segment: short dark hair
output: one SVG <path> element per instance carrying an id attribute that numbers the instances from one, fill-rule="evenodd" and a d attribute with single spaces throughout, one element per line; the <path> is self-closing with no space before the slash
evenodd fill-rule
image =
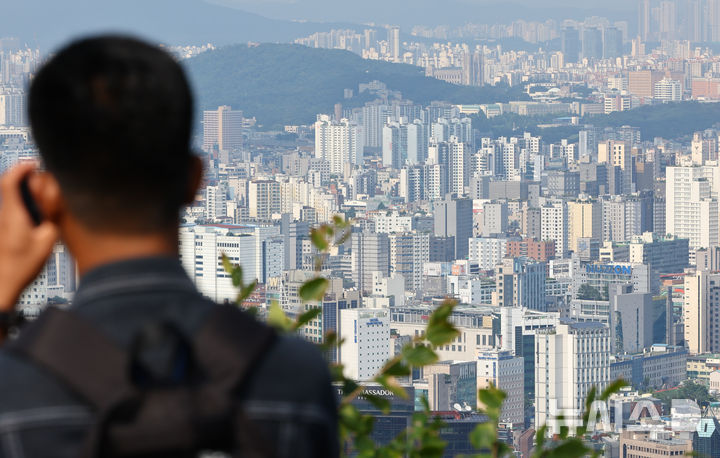
<path id="1" fill-rule="evenodd" d="M 179 211 L 187 196 L 190 179 L 191 155 L 190 143 L 193 107 L 192 95 L 185 75 L 181 67 L 167 52 L 137 39 L 123 36 L 100 36 L 79 40 L 62 49 L 41 68 L 31 83 L 28 106 L 33 135 L 46 169 L 57 178 L 71 212 L 88 227 L 100 230 L 144 232 L 167 228 L 178 220 Z"/>

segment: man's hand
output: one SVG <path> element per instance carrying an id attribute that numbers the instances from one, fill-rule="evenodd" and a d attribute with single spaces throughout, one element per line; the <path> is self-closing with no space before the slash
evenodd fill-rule
<path id="1" fill-rule="evenodd" d="M 31 163 L 22 163 L 12 168 L 0 178 L 0 311 L 8 311 L 12 309 L 24 288 L 31 283 L 41 270 L 58 238 L 58 228 L 53 222 L 45 221 L 35 227 L 21 196 L 20 186 L 23 179 L 28 178 L 37 166 Z"/>

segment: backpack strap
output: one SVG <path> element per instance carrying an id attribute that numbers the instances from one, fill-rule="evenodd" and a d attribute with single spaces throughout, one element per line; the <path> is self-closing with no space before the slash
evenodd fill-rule
<path id="1" fill-rule="evenodd" d="M 89 323 L 74 313 L 51 306 L 46 309 L 35 321 L 22 330 L 17 339 L 8 343 L 6 348 L 35 362 L 63 381 L 99 411 L 105 410 L 119 400 L 133 394 L 134 390 L 128 377 L 129 358 L 125 352 Z"/>
<path id="2" fill-rule="evenodd" d="M 139 390 L 130 378 L 131 358 L 127 352 L 111 341 L 91 324 L 73 312 L 50 307 L 15 340 L 8 345 L 9 349 L 41 365 L 85 399 L 98 413 L 98 420 L 89 434 L 84 456 L 94 456 L 99 453 L 117 455 L 156 455 L 164 451 L 174 451 L 174 456 L 180 456 L 179 451 L 202 448 L 211 448 L 219 444 L 232 450 L 233 446 L 256 451 L 256 455 L 269 456 L 250 425 L 235 407 L 236 395 L 248 373 L 275 340 L 275 331 L 232 306 L 215 306 L 193 339 L 193 356 L 203 376 L 201 384 L 156 390 Z M 122 421 L 117 422 L 119 412 Z"/>

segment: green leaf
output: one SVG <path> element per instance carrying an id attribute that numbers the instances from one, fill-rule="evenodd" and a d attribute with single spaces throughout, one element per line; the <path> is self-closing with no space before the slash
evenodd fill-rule
<path id="1" fill-rule="evenodd" d="M 401 362 L 403 361 L 396 361 L 383 369 L 381 373 L 386 375 L 395 376 L 410 376 L 411 372 L 410 368 L 406 365 Z"/>
<path id="2" fill-rule="evenodd" d="M 287 316 L 278 303 L 275 300 L 270 306 L 268 313 L 267 322 L 269 325 L 281 331 L 287 332 L 292 330 L 293 324 L 292 320 L 287 317 Z"/>
<path id="3" fill-rule="evenodd" d="M 329 285 L 329 283 L 327 279 L 321 277 L 317 277 L 304 283 L 299 290 L 299 295 L 303 301 L 320 301 L 322 300 Z"/>
<path id="4" fill-rule="evenodd" d="M 254 291 L 256 289 L 258 282 L 259 281 L 255 280 L 253 282 L 246 286 L 242 288 L 241 289 L 236 302 L 240 303 L 244 302 Z"/>
<path id="5" fill-rule="evenodd" d="M 461 334 L 449 320 L 451 314 L 456 303 L 455 301 L 445 301 L 442 305 L 435 310 L 430 317 L 427 328 L 426 335 L 427 340 L 434 346 L 438 346 L 447 344 Z"/>
<path id="6" fill-rule="evenodd" d="M 375 376 L 374 380 L 386 389 L 392 392 L 403 399 L 407 399 L 408 395 L 406 391 L 397 381 L 393 376 L 385 375 L 381 375 L 383 374 Z"/>
<path id="7" fill-rule="evenodd" d="M 234 268 L 234 267 L 227 255 L 224 253 L 222 253 L 221 256 L 223 267 L 226 273 L 231 274 Z"/>
<path id="8" fill-rule="evenodd" d="M 328 242 L 325 236 L 325 231 L 320 228 L 315 228 L 311 229 L 310 237 L 312 244 L 320 251 L 325 251 L 328 247 Z"/>
<path id="9" fill-rule="evenodd" d="M 437 354 L 430 348 L 422 344 L 420 344 L 414 347 L 408 346 L 403 349 L 403 356 L 410 365 L 417 367 L 422 367 L 436 362 L 439 358 Z"/>
<path id="10" fill-rule="evenodd" d="M 234 287 L 241 287 L 243 284 L 243 270 L 241 266 L 237 265 L 235 265 L 230 273 L 231 277 L 231 280 Z"/>
<path id="11" fill-rule="evenodd" d="M 418 449 L 419 455 L 418 456 L 425 458 L 441 458 L 444 456 L 444 452 L 447 445 L 447 442 L 438 437 L 434 436 L 424 437 L 421 442 L 419 450 Z"/>
<path id="12" fill-rule="evenodd" d="M 386 415 L 389 414 L 391 408 L 391 404 L 389 400 L 380 396 L 372 394 L 363 394 L 363 397 L 375 407 L 380 410 Z"/>
<path id="13" fill-rule="evenodd" d="M 344 373 L 344 366 L 341 364 L 330 364 L 329 369 L 330 367 L 330 372 L 331 378 L 333 382 L 342 382 L 345 380 Z"/>
<path id="14" fill-rule="evenodd" d="M 503 391 L 491 386 L 490 388 L 482 389 L 478 390 L 478 400 L 488 409 L 495 409 L 499 410 L 501 407 L 506 395 Z"/>
<path id="15" fill-rule="evenodd" d="M 300 328 L 316 318 L 321 314 L 323 308 L 317 307 L 313 307 L 299 316 L 296 320 L 294 324 L 294 329 L 296 330 Z"/>
<path id="16" fill-rule="evenodd" d="M 618 379 L 614 381 L 604 389 L 600 397 L 600 400 L 605 401 L 613 394 L 618 392 L 623 387 L 627 386 L 627 382 L 622 379 Z"/>
<path id="17" fill-rule="evenodd" d="M 571 438 L 564 441 L 558 446 L 550 450 L 548 456 L 555 458 L 576 458 L 586 456 L 584 455 L 591 450 L 585 446 L 581 440 L 577 438 Z"/>
<path id="18" fill-rule="evenodd" d="M 536 444 L 536 451 L 534 456 L 539 456 L 544 448 L 544 444 L 546 440 L 548 426 L 544 424 L 537 431 L 535 440 Z"/>
<path id="19" fill-rule="evenodd" d="M 469 439 L 474 448 L 479 450 L 490 449 L 497 438 L 496 424 L 492 422 L 486 422 L 482 423 L 479 423 L 470 434 Z"/>
<path id="20" fill-rule="evenodd" d="M 343 376 L 343 386 L 342 390 L 344 396 L 348 396 L 359 388 L 359 385 L 354 381 Z"/>

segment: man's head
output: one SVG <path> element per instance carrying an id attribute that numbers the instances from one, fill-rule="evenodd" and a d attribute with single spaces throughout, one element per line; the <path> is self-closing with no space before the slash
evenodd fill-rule
<path id="1" fill-rule="evenodd" d="M 105 36 L 78 41 L 63 49 L 44 65 L 31 84 L 29 98 L 29 115 L 34 137 L 47 170 L 58 181 L 65 207 L 74 219 L 91 230 L 101 232 L 147 233 L 171 228 L 176 224 L 180 208 L 191 198 L 197 183 L 197 162 L 189 151 L 193 106 L 189 85 L 181 68 L 166 52 L 135 39 L 125 37 Z"/>

